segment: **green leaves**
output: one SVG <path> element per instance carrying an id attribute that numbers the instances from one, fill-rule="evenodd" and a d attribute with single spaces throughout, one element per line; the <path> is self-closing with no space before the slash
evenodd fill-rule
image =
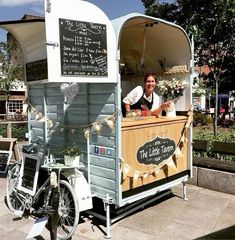
<path id="1" fill-rule="evenodd" d="M 77 145 L 75 143 L 72 145 L 67 145 L 63 146 L 62 151 L 62 152 L 64 155 L 73 156 L 79 156 L 81 153 L 81 148 Z"/>
<path id="2" fill-rule="evenodd" d="M 8 43 L 2 42 L 0 42 L 0 90 L 6 93 L 4 94 L 9 96 L 9 92 L 15 89 L 17 85 L 16 80 L 18 79 L 22 80 L 23 78 L 23 70 L 22 57 L 20 52 L 19 51 L 19 47 L 16 42 L 17 41 L 10 40 L 12 41 L 8 41 Z"/>

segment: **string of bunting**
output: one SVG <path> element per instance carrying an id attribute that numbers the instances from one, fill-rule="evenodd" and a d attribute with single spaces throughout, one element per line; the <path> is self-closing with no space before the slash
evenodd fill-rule
<path id="1" fill-rule="evenodd" d="M 66 129 L 70 129 L 70 131 L 73 135 L 75 133 L 76 129 L 83 128 L 83 132 L 86 139 L 88 139 L 92 126 L 98 134 L 101 133 L 103 124 L 106 124 L 111 129 L 113 129 L 115 126 L 116 116 L 118 115 L 119 111 L 117 111 L 112 114 L 113 115 L 108 115 L 108 116 L 102 119 L 96 121 L 92 123 L 83 125 L 74 125 L 72 126 L 68 125 L 64 125 L 60 123 L 56 125 L 58 126 L 56 127 L 60 127 L 60 132 L 63 132 L 65 128 Z M 56 123 L 49 119 L 40 112 L 33 107 L 31 103 L 28 102 L 28 108 L 31 113 L 33 112 L 35 115 L 35 121 L 40 122 L 47 122 L 48 127 L 51 129 Z"/>
<path id="2" fill-rule="evenodd" d="M 154 167 L 150 170 L 145 171 L 141 171 L 133 169 L 124 159 L 120 158 L 121 162 L 121 168 L 123 175 L 123 180 L 124 180 L 128 177 L 133 178 L 134 182 L 135 181 L 139 178 L 141 178 L 145 179 L 149 176 L 152 175 L 157 176 L 161 170 L 165 171 L 164 167 L 168 167 L 176 169 L 176 164 L 173 158 L 174 155 L 175 157 L 176 162 L 179 158 L 183 157 L 183 155 L 181 151 L 183 146 L 188 140 L 186 136 L 186 129 L 189 128 L 193 120 L 193 105 L 188 112 L 187 114 L 188 116 L 179 140 L 175 150 L 172 156 L 167 159 L 157 166 Z"/>

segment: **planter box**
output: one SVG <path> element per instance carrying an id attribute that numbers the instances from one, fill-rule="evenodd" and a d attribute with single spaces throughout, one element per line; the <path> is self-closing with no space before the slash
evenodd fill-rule
<path id="1" fill-rule="evenodd" d="M 79 166 L 80 156 L 71 156 L 65 155 L 64 158 L 64 163 L 66 166 L 70 166 L 77 167 Z"/>

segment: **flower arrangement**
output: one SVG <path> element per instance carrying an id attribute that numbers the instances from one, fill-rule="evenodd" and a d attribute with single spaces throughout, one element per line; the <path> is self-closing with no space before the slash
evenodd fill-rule
<path id="1" fill-rule="evenodd" d="M 158 86 L 159 94 L 162 96 L 163 100 L 168 101 L 172 101 L 179 97 L 183 95 L 183 92 L 187 85 L 187 84 L 185 81 L 176 79 L 177 78 L 173 78 L 170 80 L 161 80 L 158 82 Z"/>
<path id="2" fill-rule="evenodd" d="M 63 146 L 62 151 L 64 155 L 75 157 L 75 156 L 79 156 L 81 153 L 81 148 L 78 146 L 74 144 L 72 145 L 67 145 Z"/>

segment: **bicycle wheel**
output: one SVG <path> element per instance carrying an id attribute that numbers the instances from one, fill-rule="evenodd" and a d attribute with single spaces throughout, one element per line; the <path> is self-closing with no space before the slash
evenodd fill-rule
<path id="1" fill-rule="evenodd" d="M 73 234 L 77 226 L 79 219 L 79 215 L 78 202 L 75 193 L 71 184 L 64 180 L 60 180 L 60 197 L 58 210 L 59 218 L 59 223 L 57 229 L 57 238 L 60 239 L 64 240 L 70 238 Z"/>
<path id="2" fill-rule="evenodd" d="M 12 166 L 8 171 L 6 185 L 6 195 L 7 205 L 10 211 L 17 215 L 22 215 L 24 211 L 25 207 L 24 206 L 24 199 L 23 195 L 16 189 L 19 180 L 20 170 L 20 165 L 18 164 L 14 164 L 16 165 L 12 165 Z"/>

